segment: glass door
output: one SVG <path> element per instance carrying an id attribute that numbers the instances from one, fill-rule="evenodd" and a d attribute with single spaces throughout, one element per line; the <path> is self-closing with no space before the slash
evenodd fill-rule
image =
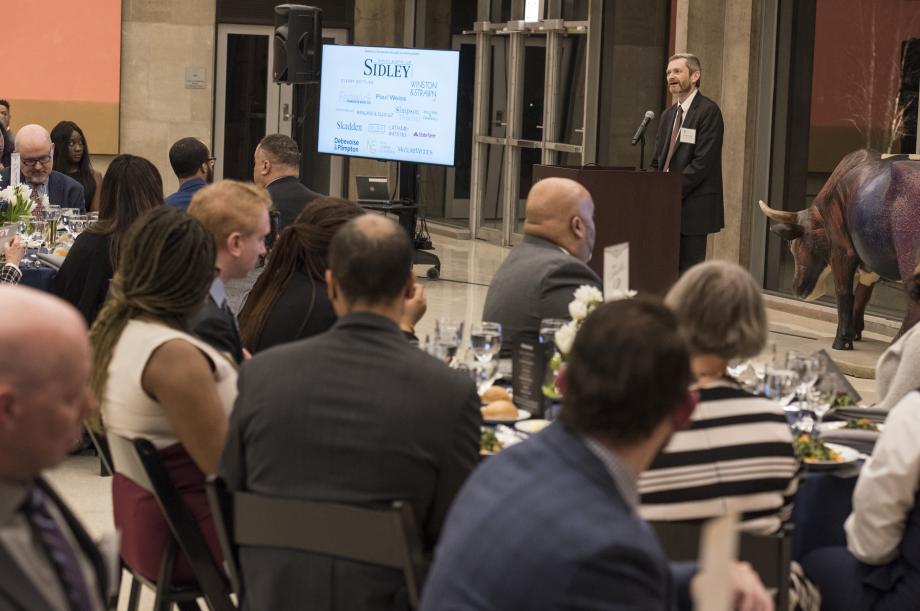
<path id="1" fill-rule="evenodd" d="M 215 177 L 249 181 L 252 177 L 252 160 L 256 145 L 267 134 L 278 133 L 290 136 L 298 142 L 304 157 L 303 178 L 318 192 L 341 196 L 344 172 L 342 159 L 318 155 L 308 133 L 316 129 L 310 121 L 314 121 L 317 113 L 318 95 L 312 95 L 311 90 L 319 90 L 317 85 L 295 85 L 274 83 L 271 78 L 273 55 L 273 26 L 219 24 L 218 33 L 214 143 Z M 324 44 L 347 43 L 347 29 L 323 29 Z"/>
<path id="2" fill-rule="evenodd" d="M 600 54 L 600 26 L 604 0 L 578 4 L 577 15 L 566 9 L 570 3 L 547 2 L 548 18 L 530 22 L 523 21 L 524 2 L 480 4 L 480 20 L 474 25 L 475 43 L 474 85 L 470 173 L 470 231 L 472 236 L 504 245 L 514 244 L 521 238 L 526 197 L 533 182 L 533 166 L 537 164 L 562 164 L 585 165 L 595 162 Z M 489 21 L 492 16 L 503 18 L 505 22 Z"/>

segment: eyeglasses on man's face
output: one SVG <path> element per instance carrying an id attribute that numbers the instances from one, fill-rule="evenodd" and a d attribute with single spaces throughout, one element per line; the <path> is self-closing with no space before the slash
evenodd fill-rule
<path id="1" fill-rule="evenodd" d="M 40 164 L 40 165 L 44 166 L 50 163 L 51 159 L 51 155 L 45 155 L 40 157 L 32 158 L 22 158 L 21 163 L 25 166 L 30 168 Z"/>

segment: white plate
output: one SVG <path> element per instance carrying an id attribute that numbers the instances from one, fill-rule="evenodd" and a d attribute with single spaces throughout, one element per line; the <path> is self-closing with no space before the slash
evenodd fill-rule
<path id="1" fill-rule="evenodd" d="M 819 431 L 832 431 L 843 430 L 848 421 L 832 421 L 830 422 L 823 422 L 819 427 Z M 883 431 L 886 425 L 877 423 L 876 426 L 879 433 Z M 876 432 L 863 429 L 845 429 L 849 431 L 870 432 Z"/>
<path id="2" fill-rule="evenodd" d="M 835 469 L 844 466 L 851 465 L 859 460 L 860 454 L 857 450 L 851 447 L 834 443 L 825 443 L 826 447 L 839 453 L 842 459 L 841 461 L 830 461 L 808 462 L 803 461 L 808 469 L 823 470 Z"/>
<path id="3" fill-rule="evenodd" d="M 547 427 L 550 423 L 550 420 L 540 419 L 529 419 L 531 420 L 526 420 L 515 423 L 514 427 L 519 431 L 529 434 L 535 434 Z"/>
<path id="4" fill-rule="evenodd" d="M 515 422 L 526 420 L 531 418 L 532 414 L 527 411 L 522 409 L 518 409 L 516 418 L 512 420 L 506 419 L 492 419 L 484 417 L 483 420 L 485 423 L 494 424 L 512 424 Z"/>

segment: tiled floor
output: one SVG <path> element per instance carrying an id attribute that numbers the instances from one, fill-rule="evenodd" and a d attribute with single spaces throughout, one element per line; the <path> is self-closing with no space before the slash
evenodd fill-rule
<path id="1" fill-rule="evenodd" d="M 433 239 L 442 264 L 441 279 L 433 281 L 426 278 L 427 266 L 416 266 L 416 272 L 428 295 L 428 312 L 417 327 L 418 336 L 422 339 L 433 331 L 435 320 L 442 317 L 467 323 L 480 320 L 488 283 L 510 250 L 480 241 L 461 240 L 435 235 Z M 47 475 L 95 536 L 113 528 L 110 479 L 98 476 L 98 462 L 91 456 L 73 456 Z M 768 314 L 771 328 L 770 342 L 775 343 L 780 354 L 789 349 L 806 349 L 810 351 L 829 347 L 834 333 L 833 324 L 813 320 L 809 317 L 770 310 Z M 832 357 L 855 360 L 870 368 L 889 340 L 882 336 L 871 336 L 852 353 L 833 353 Z M 853 380 L 869 404 L 875 399 L 874 379 Z M 149 609 L 152 605 L 152 599 L 144 596 L 141 609 Z M 123 594 L 119 608 L 124 610 L 126 598 Z"/>

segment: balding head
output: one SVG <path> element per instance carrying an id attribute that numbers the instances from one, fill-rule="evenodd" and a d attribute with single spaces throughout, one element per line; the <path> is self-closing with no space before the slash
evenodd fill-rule
<path id="1" fill-rule="evenodd" d="M 40 125 L 30 124 L 22 127 L 16 135 L 15 149 L 21 156 L 21 173 L 27 182 L 35 184 L 44 182 L 51 173 L 53 152 L 52 142 L 48 131 Z"/>
<path id="2" fill-rule="evenodd" d="M 86 325 L 77 311 L 67 303 L 44 293 L 21 287 L 1 286 L 0 291 L 0 345 L 4 347 L 0 352 L 0 479 L 23 481 L 33 478 L 42 470 L 59 464 L 80 439 L 83 422 L 93 405 L 88 386 L 91 360 Z"/>
<path id="3" fill-rule="evenodd" d="M 595 233 L 594 220 L 594 203 L 588 191 L 580 184 L 570 179 L 554 177 L 541 180 L 532 186 L 527 199 L 524 233 L 549 240 L 586 262 L 589 260 L 594 246 Z"/>
<path id="4" fill-rule="evenodd" d="M 387 307 L 403 303 L 405 297 L 411 290 L 415 280 L 412 273 L 413 255 L 412 245 L 404 228 L 387 218 L 379 215 L 365 214 L 345 223 L 336 233 L 330 244 L 328 260 L 327 282 L 335 288 L 336 297 L 348 306 L 345 310 L 352 310 L 356 305 L 360 307 Z"/>

